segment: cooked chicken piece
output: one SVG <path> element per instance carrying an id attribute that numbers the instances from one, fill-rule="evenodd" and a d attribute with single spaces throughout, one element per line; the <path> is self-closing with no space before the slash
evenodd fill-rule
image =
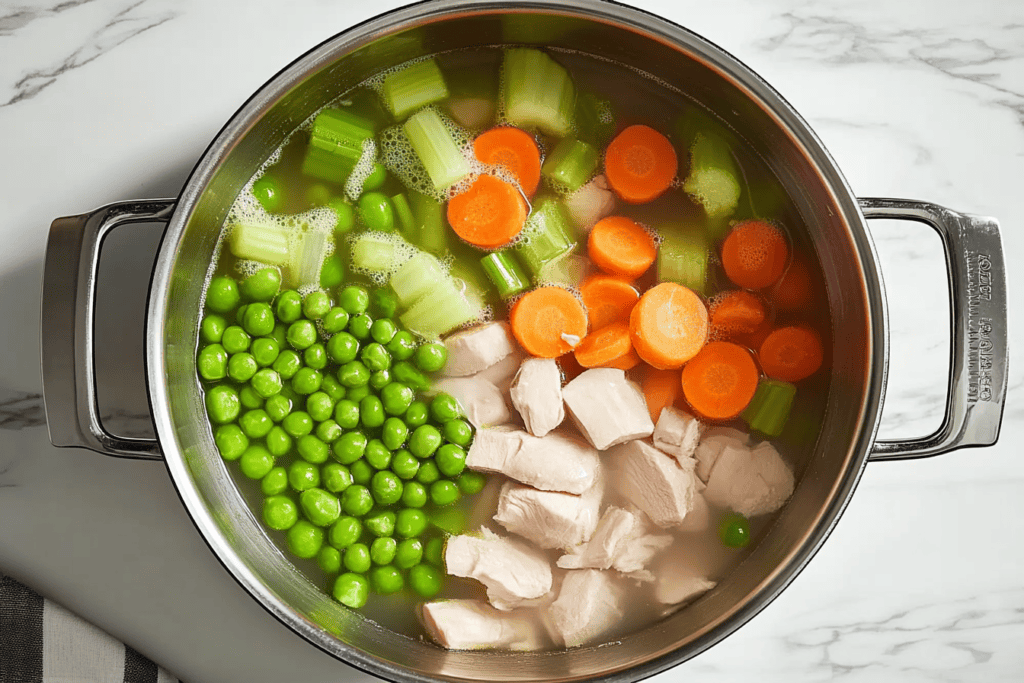
<path id="1" fill-rule="evenodd" d="M 645 512 L 659 526 L 665 528 L 681 524 L 693 506 L 693 502 L 698 486 L 692 463 L 685 467 L 679 465 L 674 459 L 643 441 L 635 440 L 616 447 L 610 452 L 619 475 L 617 480 L 621 493 L 634 505 Z"/>
<path id="2" fill-rule="evenodd" d="M 435 641 L 447 649 L 458 650 L 485 649 L 506 649 L 520 651 L 538 650 L 544 643 L 538 631 L 538 626 L 532 619 L 512 613 L 500 611 L 481 601 L 469 599 L 452 599 L 421 604 L 419 615 L 426 630 Z"/>
<path id="3" fill-rule="evenodd" d="M 599 511 L 604 488 L 600 481 L 581 495 L 541 490 L 507 481 L 502 490 L 494 519 L 508 530 L 546 549 L 573 547 L 590 539 L 598 523 Z"/>
<path id="4" fill-rule="evenodd" d="M 563 421 L 565 417 L 561 386 L 561 373 L 554 359 L 538 358 L 528 358 L 523 362 L 510 387 L 510 394 L 512 403 L 521 416 L 528 431 L 535 436 L 543 437 Z"/>
<path id="5" fill-rule="evenodd" d="M 707 484 L 719 455 L 725 447 L 746 448 L 746 435 L 738 432 L 743 438 L 719 432 L 720 428 L 715 428 L 717 433 L 712 433 L 711 429 L 707 430 L 694 451 L 694 456 L 697 462 L 696 471 L 698 478 Z"/>
<path id="6" fill-rule="evenodd" d="M 445 546 L 445 564 L 449 574 L 478 580 L 486 586 L 488 599 L 493 606 L 500 610 L 510 610 L 526 601 L 542 597 L 552 588 L 552 572 L 547 559 L 541 551 L 524 543 L 500 536 L 483 527 L 481 536 L 462 535 L 450 537 Z"/>
<path id="7" fill-rule="evenodd" d="M 549 632 L 554 640 L 565 647 L 574 647 L 593 640 L 608 632 L 622 616 L 621 596 L 617 587 L 608 573 L 592 569 L 569 571 L 563 582 L 557 599 L 546 609 L 546 621 Z"/>
<path id="8" fill-rule="evenodd" d="M 443 378 L 434 384 L 433 391 L 449 393 L 457 400 L 468 420 L 477 428 L 506 424 L 511 420 L 511 414 L 499 389 L 491 382 L 474 376 L 465 378 Z"/>
<path id="9" fill-rule="evenodd" d="M 792 471 L 772 445 L 765 441 L 752 451 L 746 447 L 726 446 L 718 457 L 707 486 L 705 493 L 709 503 L 729 508 L 748 517 L 771 513 L 779 509 L 793 493 L 795 481 Z"/>
<path id="10" fill-rule="evenodd" d="M 670 406 L 663 409 L 659 417 L 653 433 L 653 440 L 656 448 L 675 457 L 680 463 L 693 457 L 699 441 L 702 427 L 701 423 L 688 413 L 675 407 Z"/>
<path id="11" fill-rule="evenodd" d="M 635 384 L 627 380 L 623 370 L 610 368 L 594 368 L 583 372 L 563 388 L 563 397 L 570 414 L 582 433 L 595 448 L 602 450 L 624 442 L 649 436 L 653 433 L 654 429 L 643 395 Z"/>
<path id="12" fill-rule="evenodd" d="M 711 526 L 711 511 L 705 496 L 703 492 L 695 492 L 693 498 L 693 503 L 691 508 L 681 524 L 676 527 L 679 531 L 691 533 L 700 533 L 705 531 Z M 698 479 L 697 482 L 700 486 L 698 491 L 704 486 Z"/>
<path id="13" fill-rule="evenodd" d="M 655 599 L 662 604 L 675 605 L 693 599 L 715 587 L 716 583 L 692 573 L 688 567 L 677 565 L 667 565 L 662 567 L 662 572 L 657 575 L 654 588 Z"/>
<path id="14" fill-rule="evenodd" d="M 451 377 L 461 377 L 475 374 L 495 364 L 510 354 L 516 348 L 508 324 L 503 322 L 492 322 L 454 333 L 443 340 L 449 355 L 442 374 Z"/>
<path id="15" fill-rule="evenodd" d="M 487 380 L 494 384 L 507 398 L 513 380 L 524 359 L 529 355 L 517 347 L 514 351 L 496 363 L 472 376 Z"/>
<path id="16" fill-rule="evenodd" d="M 488 472 L 497 472 L 538 489 L 580 494 L 592 487 L 598 476 L 600 465 L 598 454 L 593 448 L 573 438 L 553 433 L 543 437 L 535 437 L 523 431 L 506 429 L 479 429 L 476 434 L 467 456 L 466 465 L 472 469 Z"/>
<path id="17" fill-rule="evenodd" d="M 610 190 L 607 180 L 604 175 L 598 175 L 565 199 L 564 204 L 572 222 L 582 231 L 588 232 L 598 221 L 614 212 L 615 208 L 615 194 Z"/>
<path id="18" fill-rule="evenodd" d="M 641 580 L 648 580 L 653 577 L 644 569 L 655 554 L 672 543 L 672 536 L 650 534 L 642 512 L 610 506 L 602 516 L 590 541 L 571 550 L 571 554 L 564 555 L 558 559 L 557 564 L 560 568 L 573 569 L 585 568 L 604 569 L 612 568 Z"/>

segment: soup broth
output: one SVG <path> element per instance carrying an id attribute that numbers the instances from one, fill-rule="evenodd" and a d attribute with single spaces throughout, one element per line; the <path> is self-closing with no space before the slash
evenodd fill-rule
<path id="1" fill-rule="evenodd" d="M 827 390 L 828 318 L 823 285 L 799 215 L 765 162 L 687 93 L 640 72 L 584 53 L 497 47 L 438 54 L 382 72 L 327 105 L 273 154 L 234 202 L 210 273 L 196 357 L 216 443 L 247 503 L 298 569 L 327 593 L 394 631 L 452 648 L 547 649 L 609 642 L 682 608 L 723 580 L 766 535 L 813 451 Z M 590 462 L 585 488 L 489 461 L 485 437 L 528 462 L 528 452 L 555 459 L 566 447 L 585 454 L 554 472 Z M 540 590 L 506 584 L 532 572 L 530 561 L 547 566 Z M 540 294 L 566 300 L 527 318 Z M 536 170 L 516 154 L 522 140 L 536 149 Z M 499 151 L 489 156 L 480 141 L 497 130 Z M 566 533 L 560 544 L 537 529 L 547 524 Z M 673 165 L 664 179 L 653 178 L 670 154 Z M 569 309 L 583 312 L 583 327 L 573 327 Z M 527 387 L 530 360 L 542 379 Z M 543 516 L 567 509 L 560 523 Z"/>

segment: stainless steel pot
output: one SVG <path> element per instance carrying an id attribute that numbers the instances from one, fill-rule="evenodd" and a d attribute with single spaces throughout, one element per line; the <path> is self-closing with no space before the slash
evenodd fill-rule
<path id="1" fill-rule="evenodd" d="M 664 670 L 706 649 L 747 621 L 785 588 L 829 535 L 869 460 L 919 457 L 996 442 L 1004 403 L 1007 351 L 1004 267 L 997 222 L 922 202 L 856 198 L 817 137 L 791 107 L 758 76 L 718 47 L 670 22 L 635 9 L 596 0 L 459 0 L 409 6 L 365 22 L 320 45 L 283 70 L 241 107 L 211 144 L 177 199 L 113 204 L 86 215 L 57 219 L 51 229 L 45 265 L 42 336 L 46 411 L 52 443 L 126 457 L 164 459 L 182 500 L 204 538 L 227 569 L 269 612 L 323 650 L 361 669 L 392 680 L 636 680 Z M 450 652 L 387 631 L 336 603 L 298 573 L 268 538 L 236 490 L 212 442 L 196 377 L 195 360 L 200 296 L 219 228 L 234 197 L 272 149 L 319 107 L 376 71 L 428 52 L 509 42 L 530 43 L 542 35 L 544 44 L 600 55 L 672 82 L 719 114 L 769 165 L 794 198 L 825 279 L 834 341 L 829 389 L 820 436 L 794 495 L 764 539 L 726 581 L 695 604 L 613 646 L 537 654 Z M 952 354 L 949 390 L 942 427 L 927 438 L 896 442 L 875 440 L 887 370 L 887 321 L 883 285 L 865 219 L 879 217 L 919 221 L 934 227 L 943 240 L 952 296 Z M 116 226 L 153 220 L 167 222 L 150 289 L 146 335 L 147 380 L 158 441 L 119 438 L 105 431 L 98 417 L 94 380 L 92 326 L 98 255 L 103 237 Z"/>

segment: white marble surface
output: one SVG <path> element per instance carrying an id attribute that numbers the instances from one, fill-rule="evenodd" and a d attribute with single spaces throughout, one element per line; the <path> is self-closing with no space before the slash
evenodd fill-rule
<path id="1" fill-rule="evenodd" d="M 192 165 L 225 120 L 267 78 L 315 43 L 397 2 L 133 0 L 0 1 L 0 482 L 0 568 L 104 628 L 190 683 L 353 680 L 366 677 L 312 648 L 259 608 L 221 568 L 188 520 L 162 466 L 50 447 L 43 421 L 39 363 L 39 289 L 48 224 L 57 216 L 83 212 L 113 200 L 176 195 Z M 1011 366 L 1010 389 L 1001 442 L 991 449 L 962 451 L 926 461 L 870 465 L 847 511 L 822 551 L 784 594 L 741 630 L 704 654 L 656 678 L 661 681 L 701 680 L 707 683 L 845 681 L 1016 681 L 1024 679 L 1024 496 L 1022 370 Z M 1011 347 L 1022 348 L 1021 294 L 1013 265 L 1024 255 L 1024 3 L 1013 0 L 641 1 L 636 4 L 682 23 L 733 53 L 773 84 L 813 125 L 859 195 L 921 198 L 1001 219 L 1011 282 Z M 937 425 L 948 350 L 941 252 L 926 228 L 877 224 L 873 230 L 889 288 L 893 368 L 882 433 L 887 436 L 920 434 Z M 122 267 L 146 271 L 128 254 Z"/>

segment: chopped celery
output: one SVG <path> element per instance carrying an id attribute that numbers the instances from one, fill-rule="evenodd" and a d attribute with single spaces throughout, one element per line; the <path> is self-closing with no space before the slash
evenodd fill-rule
<path id="1" fill-rule="evenodd" d="M 413 64 L 386 77 L 381 85 L 385 103 L 396 119 L 403 119 L 414 110 L 445 99 L 450 95 L 442 74 L 435 59 L 431 58 Z"/>
<path id="2" fill-rule="evenodd" d="M 314 120 L 307 149 L 302 168 L 304 174 L 340 184 L 344 182 L 363 154 L 363 141 L 373 137 L 375 131 L 372 122 L 345 110 L 331 108 L 321 111 Z"/>
<path id="3" fill-rule="evenodd" d="M 458 240 L 449 252 L 453 258 L 449 273 L 451 277 L 464 283 L 468 295 L 482 300 L 490 294 L 487 277 L 477 258 L 480 252 Z"/>
<path id="4" fill-rule="evenodd" d="M 683 185 L 683 189 L 703 206 L 708 217 L 714 223 L 720 223 L 729 217 L 736 209 L 740 196 L 739 173 L 728 146 L 722 138 L 709 134 L 699 133 L 691 149 L 690 171 Z"/>
<path id="5" fill-rule="evenodd" d="M 510 48 L 505 51 L 504 66 L 504 101 L 507 120 L 514 125 L 524 127 L 535 127 L 548 134 L 557 137 L 564 137 L 570 132 L 575 101 L 575 89 L 567 71 L 544 52 L 529 48 Z"/>
<path id="6" fill-rule="evenodd" d="M 410 191 L 409 198 L 416 225 L 416 228 L 408 239 L 422 249 L 436 255 L 442 255 L 448 251 L 448 244 L 444 204 L 432 197 L 415 191 Z"/>
<path id="7" fill-rule="evenodd" d="M 723 141 L 728 148 L 736 147 L 738 143 L 736 135 L 702 106 L 690 104 L 676 120 L 673 131 L 673 136 L 680 149 L 685 152 L 689 150 L 700 134 L 713 136 Z"/>
<path id="8" fill-rule="evenodd" d="M 593 270 L 592 263 L 587 257 L 570 252 L 546 264 L 536 278 L 539 283 L 561 285 L 572 288 L 578 287 L 589 273 Z"/>
<path id="9" fill-rule="evenodd" d="M 580 92 L 577 97 L 575 109 L 575 127 L 578 138 L 599 148 L 604 148 L 614 135 L 616 127 L 616 121 L 609 101 L 601 99 L 591 92 Z"/>
<path id="10" fill-rule="evenodd" d="M 453 278 L 446 278 L 434 285 L 400 317 L 400 321 L 408 330 L 427 338 L 435 338 L 479 317 L 482 312 L 482 305 L 471 297 L 467 297 L 463 288 Z"/>
<path id="11" fill-rule="evenodd" d="M 471 171 L 470 166 L 445 123 L 438 112 L 433 108 L 422 110 L 410 117 L 404 125 L 404 130 L 414 150 L 424 166 L 435 188 L 439 190 L 449 187 L 463 178 Z"/>
<path id="12" fill-rule="evenodd" d="M 363 141 L 361 154 L 349 173 L 345 182 L 344 193 L 347 198 L 353 202 L 358 200 L 363 193 L 363 184 L 376 167 L 377 150 L 374 138 L 368 138 Z"/>
<path id="13" fill-rule="evenodd" d="M 329 244 L 329 233 L 318 230 L 308 230 L 303 233 L 298 241 L 297 247 L 289 262 L 289 286 L 294 288 L 319 283 L 321 271 Z"/>
<path id="14" fill-rule="evenodd" d="M 395 215 L 400 233 L 410 242 L 414 242 L 417 235 L 415 219 L 412 210 L 404 193 L 400 193 L 389 198 Z"/>
<path id="15" fill-rule="evenodd" d="M 790 383 L 766 378 L 761 380 L 753 397 L 741 416 L 743 420 L 748 423 L 752 430 L 758 431 L 769 437 L 776 437 L 780 435 L 788 418 L 796 392 L 796 386 Z"/>
<path id="16" fill-rule="evenodd" d="M 576 246 L 571 229 L 559 201 L 549 196 L 535 202 L 522 232 L 522 239 L 515 247 L 518 257 L 536 279 L 546 264 L 550 263 L 567 254 Z"/>
<path id="17" fill-rule="evenodd" d="M 572 192 L 578 189 L 591 178 L 599 163 L 599 153 L 597 149 L 588 143 L 571 138 L 565 138 L 557 144 L 544 163 L 541 170 L 542 175 L 556 187 Z"/>
<path id="18" fill-rule="evenodd" d="M 391 277 L 390 284 L 398 297 L 401 304 L 406 307 L 412 305 L 440 283 L 448 279 L 446 271 L 436 257 L 421 251 L 400 267 Z"/>
<path id="19" fill-rule="evenodd" d="M 491 281 L 502 298 L 507 298 L 523 292 L 530 286 L 528 277 L 511 251 L 499 251 L 490 253 L 482 258 L 480 262 L 487 276 Z"/>
<path id="20" fill-rule="evenodd" d="M 265 223 L 240 223 L 233 226 L 229 239 L 232 253 L 238 258 L 252 260 L 271 265 L 286 265 L 289 261 L 288 234 L 283 225 L 269 221 Z"/>
<path id="21" fill-rule="evenodd" d="M 402 243 L 386 233 L 366 232 L 354 238 L 351 245 L 351 263 L 356 268 L 373 272 L 386 272 L 394 269 L 403 257 Z"/>
<path id="22" fill-rule="evenodd" d="M 707 241 L 702 230 L 694 225 L 672 223 L 662 227 L 659 231 L 662 236 L 662 242 L 658 250 L 657 265 L 658 280 L 675 282 L 702 294 L 707 294 L 707 278 L 709 254 Z"/>

